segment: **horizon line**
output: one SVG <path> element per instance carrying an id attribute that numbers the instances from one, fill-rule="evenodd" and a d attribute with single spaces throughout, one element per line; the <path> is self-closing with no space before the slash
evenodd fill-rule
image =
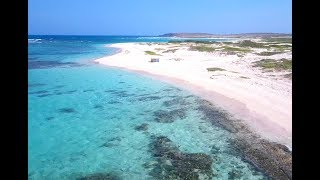
<path id="1" fill-rule="evenodd" d="M 136 35 L 118 34 L 28 34 L 28 36 L 34 36 L 39 35 L 48 36 L 52 35 L 53 36 L 151 36 L 149 37 L 155 36 L 159 36 L 167 34 L 199 34 L 216 35 L 233 35 L 250 34 L 285 34 L 292 35 L 292 32 L 289 33 L 285 32 L 257 32 L 239 33 L 199 33 L 195 32 L 189 33 L 182 32 L 176 33 L 172 33 L 173 32 L 169 33 L 165 33 L 157 35 Z"/>

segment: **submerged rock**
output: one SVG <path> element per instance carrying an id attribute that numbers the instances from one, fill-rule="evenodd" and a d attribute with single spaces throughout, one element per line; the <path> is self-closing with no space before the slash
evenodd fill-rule
<path id="1" fill-rule="evenodd" d="M 169 89 L 164 89 L 161 91 L 166 91 L 166 92 L 170 91 L 174 91 L 174 89 L 172 88 L 167 88 Z"/>
<path id="2" fill-rule="evenodd" d="M 243 159 L 262 171 L 267 175 L 273 179 L 286 180 L 292 179 L 292 157 L 291 153 L 285 146 L 270 142 L 263 139 L 255 139 L 250 137 L 245 139 L 241 138 L 233 139 L 230 143 L 234 149 L 238 156 L 239 154 Z"/>
<path id="3" fill-rule="evenodd" d="M 200 100 L 198 110 L 202 112 L 204 116 L 203 119 L 207 120 L 214 125 L 222 128 L 232 133 L 233 139 L 229 139 L 230 149 L 228 153 L 239 156 L 245 161 L 252 165 L 256 170 L 256 172 L 262 172 L 267 176 L 272 179 L 283 180 L 292 179 L 292 155 L 290 150 L 286 146 L 276 143 L 271 142 L 263 139 L 257 134 L 251 131 L 242 121 L 238 120 L 231 119 L 227 114 L 213 107 L 211 103 L 204 100 Z M 229 177 L 236 178 L 241 175 L 237 172 L 229 172 Z M 212 147 L 211 152 L 214 154 L 219 153 L 219 149 Z"/>
<path id="4" fill-rule="evenodd" d="M 49 120 L 47 121 L 54 119 L 54 117 L 47 117 L 46 120 Z"/>
<path id="5" fill-rule="evenodd" d="M 119 137 L 114 137 L 109 139 L 99 147 L 109 147 L 107 148 L 112 147 L 118 146 L 120 141 L 121 141 L 121 138 Z"/>
<path id="6" fill-rule="evenodd" d="M 95 174 L 90 174 L 86 176 L 78 178 L 76 179 L 79 180 L 120 180 L 120 176 L 119 178 L 117 175 L 110 173 L 93 173 Z"/>
<path id="7" fill-rule="evenodd" d="M 64 94 L 71 94 L 78 91 L 76 90 L 72 90 L 64 92 Z"/>
<path id="8" fill-rule="evenodd" d="M 138 97 L 138 101 L 144 101 L 142 102 L 146 101 L 149 101 L 158 100 L 162 98 L 158 96 L 148 96 L 139 98 Z"/>
<path id="9" fill-rule="evenodd" d="M 64 85 L 58 85 L 53 87 L 56 89 L 57 88 L 61 88 L 66 86 Z"/>
<path id="10" fill-rule="evenodd" d="M 134 129 L 138 131 L 147 131 L 148 129 L 149 124 L 145 123 L 144 123 L 140 125 L 135 127 Z"/>
<path id="11" fill-rule="evenodd" d="M 175 121 L 177 119 L 182 119 L 186 118 L 186 110 L 184 109 L 176 109 L 174 110 L 169 111 L 161 110 L 155 111 L 153 115 L 154 115 L 156 121 L 162 123 L 171 123 Z"/>
<path id="12" fill-rule="evenodd" d="M 112 100 L 107 103 L 109 104 L 118 104 L 122 102 Z"/>
<path id="13" fill-rule="evenodd" d="M 93 89 L 85 89 L 87 90 L 83 90 L 83 92 L 91 92 L 95 90 Z"/>
<path id="14" fill-rule="evenodd" d="M 33 87 L 44 86 L 48 84 L 38 83 L 30 83 L 29 82 L 28 87 Z"/>
<path id="15" fill-rule="evenodd" d="M 176 97 L 171 100 L 164 101 L 163 104 L 165 107 L 169 107 L 177 105 L 184 106 L 192 104 L 188 102 L 183 98 L 181 97 Z"/>
<path id="16" fill-rule="evenodd" d="M 103 108 L 103 106 L 99 104 L 98 104 L 94 106 L 95 109 L 99 109 Z"/>
<path id="17" fill-rule="evenodd" d="M 58 110 L 60 113 L 74 113 L 77 111 L 75 109 L 71 108 L 62 108 Z"/>
<path id="18" fill-rule="evenodd" d="M 228 179 L 233 180 L 241 179 L 241 178 L 243 174 L 241 171 L 234 169 L 229 172 L 228 173 Z"/>
<path id="19" fill-rule="evenodd" d="M 46 97 L 51 95 L 53 94 L 42 94 L 40 95 L 36 96 L 38 97 Z"/>
<path id="20" fill-rule="evenodd" d="M 238 131 L 238 130 L 234 125 L 231 119 L 228 119 L 228 118 L 227 114 L 223 112 L 213 108 L 210 103 L 202 102 L 201 103 L 198 107 L 197 110 L 203 113 L 204 117 L 202 118 L 209 121 L 215 126 L 220 127 L 232 133 L 237 133 Z"/>
<path id="21" fill-rule="evenodd" d="M 45 94 L 49 92 L 46 90 L 39 90 L 41 91 L 31 92 L 28 94 Z"/>
<path id="22" fill-rule="evenodd" d="M 170 139 L 164 136 L 160 136 L 156 137 L 152 136 L 152 142 L 150 146 L 152 154 L 157 160 L 157 164 L 153 165 L 154 166 L 150 174 L 152 176 L 156 179 L 180 179 L 187 180 L 208 179 L 212 179 L 213 173 L 211 167 L 213 162 L 212 158 L 208 155 L 203 153 L 186 153 L 182 152 L 174 145 Z"/>

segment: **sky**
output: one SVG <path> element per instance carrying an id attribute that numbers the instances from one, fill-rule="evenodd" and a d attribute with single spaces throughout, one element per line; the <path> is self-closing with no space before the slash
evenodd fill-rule
<path id="1" fill-rule="evenodd" d="M 28 34 L 33 35 L 40 35 L 44 34 L 51 35 L 159 35 L 167 33 L 177 33 L 181 32 L 188 33 L 192 32 L 199 33 L 227 34 L 244 33 L 292 33 L 292 0 L 28 0 Z"/>

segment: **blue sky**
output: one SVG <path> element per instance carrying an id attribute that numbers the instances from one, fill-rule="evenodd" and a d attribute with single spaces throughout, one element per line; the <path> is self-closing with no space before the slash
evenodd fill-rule
<path id="1" fill-rule="evenodd" d="M 292 33 L 292 0 L 29 0 L 28 15 L 28 34 L 53 34 L 76 35 L 158 35 L 173 32 L 201 32 L 222 34 L 235 33 L 269 32 L 282 33 Z"/>

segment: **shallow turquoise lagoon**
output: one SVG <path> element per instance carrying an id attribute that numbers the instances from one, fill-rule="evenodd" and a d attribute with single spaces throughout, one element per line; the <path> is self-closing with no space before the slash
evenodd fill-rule
<path id="1" fill-rule="evenodd" d="M 116 69 L 101 66 L 83 61 L 91 58 L 114 53 L 115 51 L 104 47 L 104 41 L 98 43 L 93 40 L 87 46 L 93 49 L 94 54 L 86 53 L 80 54 L 82 47 L 75 47 L 73 41 L 68 39 L 71 53 L 65 50 L 62 55 L 58 53 L 62 43 L 58 41 L 58 45 L 47 44 L 40 45 L 29 44 L 28 133 L 28 165 L 29 179 L 86 179 L 102 177 L 106 179 L 169 179 L 160 173 L 164 169 L 165 173 L 177 175 L 176 170 L 194 169 L 196 174 L 201 172 L 201 162 L 190 157 L 195 154 L 212 160 L 212 164 L 208 161 L 211 173 L 203 172 L 202 179 L 266 179 L 264 175 L 231 150 L 229 141 L 232 137 L 231 133 L 221 127 L 213 125 L 200 108 L 203 101 L 189 92 L 182 90 L 171 85 L 136 74 Z M 183 161 L 174 161 L 166 156 L 158 155 L 169 152 L 181 155 Z M 183 162 L 197 162 L 197 168 L 186 166 Z M 172 167 L 169 171 L 167 167 Z"/>

